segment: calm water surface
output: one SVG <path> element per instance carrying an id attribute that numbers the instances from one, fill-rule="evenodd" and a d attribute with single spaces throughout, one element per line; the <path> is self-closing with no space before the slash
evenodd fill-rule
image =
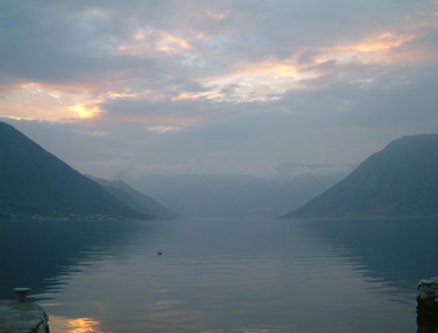
<path id="1" fill-rule="evenodd" d="M 438 274 L 437 252 L 438 220 L 346 221 L 237 220 L 179 220 L 150 223 L 76 223 L 60 222 L 16 223 L 0 222 L 0 240 L 1 298 L 12 298 L 11 288 L 18 285 L 30 286 L 34 291 L 34 296 L 49 313 L 52 332 L 245 332 L 413 332 L 417 330 L 415 314 L 415 288 L 419 279 Z"/>

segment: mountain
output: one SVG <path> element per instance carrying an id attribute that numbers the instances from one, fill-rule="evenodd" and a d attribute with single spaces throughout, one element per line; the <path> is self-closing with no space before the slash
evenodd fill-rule
<path id="1" fill-rule="evenodd" d="M 391 142 L 381 151 L 373 155 L 363 162 L 348 176 L 328 190 L 289 214 L 282 217 L 287 218 L 340 218 L 405 217 L 431 217 L 438 216 L 438 134 L 427 135 L 407 136 Z"/>
<path id="2" fill-rule="evenodd" d="M 187 217 L 206 218 L 214 218 L 274 217 L 287 212 L 301 205 L 316 195 L 326 190 L 342 178 L 344 174 L 333 173 L 326 175 L 319 175 L 305 174 L 293 179 L 267 179 L 246 175 L 220 174 L 198 174 L 167 176 L 152 175 L 139 178 L 124 178 L 128 183 L 133 184 L 140 190 L 151 195 L 161 203 Z"/>
<path id="3" fill-rule="evenodd" d="M 116 198 L 132 209 L 146 215 L 149 215 L 155 218 L 162 219 L 170 219 L 179 217 L 179 216 L 148 196 L 136 190 L 121 180 L 114 180 L 112 181 L 94 177 L 88 176 L 89 178 L 97 183 Z"/>
<path id="4" fill-rule="evenodd" d="M 0 217 L 22 217 L 27 218 L 32 216 L 57 217 L 73 217 L 96 216 L 134 218 L 146 218 L 147 216 L 128 207 L 102 188 L 101 186 L 87 178 L 47 151 L 8 124 L 0 122 Z"/>

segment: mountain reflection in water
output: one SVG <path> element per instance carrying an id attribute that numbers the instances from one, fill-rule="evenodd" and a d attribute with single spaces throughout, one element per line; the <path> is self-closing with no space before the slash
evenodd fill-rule
<path id="1" fill-rule="evenodd" d="M 415 292 L 418 279 L 438 274 L 438 264 L 434 258 L 438 245 L 435 241 L 438 224 L 436 220 L 337 221 L 234 220 L 180 220 L 151 223 L 54 223 L 0 223 L 1 250 L 0 254 L 1 282 L 1 298 L 11 298 L 10 288 L 19 284 L 31 287 L 50 316 L 50 324 L 60 332 L 142 332 L 146 331 L 263 332 L 364 332 L 415 332 Z"/>

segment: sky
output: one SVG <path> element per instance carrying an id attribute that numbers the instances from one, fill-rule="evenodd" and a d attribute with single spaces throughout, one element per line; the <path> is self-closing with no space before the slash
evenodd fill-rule
<path id="1" fill-rule="evenodd" d="M 234 173 L 269 177 L 300 172 L 325 172 L 350 168 L 403 134 L 438 133 L 438 0 L 264 0 L 178 1 L 156 0 L 144 1 L 86 0 L 65 1 L 51 0 L 1 0 L 0 5 L 0 120 L 8 122 L 81 172 L 107 178 L 116 178 L 128 175 L 206 173 Z"/>

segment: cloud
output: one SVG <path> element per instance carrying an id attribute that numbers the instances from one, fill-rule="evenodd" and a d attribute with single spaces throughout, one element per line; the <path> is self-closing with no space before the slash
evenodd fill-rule
<path id="1" fill-rule="evenodd" d="M 150 29 L 140 29 L 136 31 L 133 37 L 127 42 L 123 42 L 118 48 L 118 54 L 143 57 L 147 57 L 171 55 L 175 55 L 180 53 L 189 52 L 193 47 L 184 39 L 164 31 L 154 30 Z"/>
<path id="2" fill-rule="evenodd" d="M 277 165 L 293 161 L 306 165 L 338 165 L 357 162 L 395 137 L 406 134 L 437 131 L 437 88 L 438 19 L 436 2 L 399 0 L 354 2 L 347 0 L 252 1 L 192 1 L 188 3 L 166 0 L 153 2 L 80 0 L 67 2 L 5 0 L 0 3 L 0 115 L 33 136 L 80 169 L 95 174 L 114 175 L 117 171 L 132 167 L 137 173 L 166 172 L 178 173 L 187 170 L 273 174 Z"/>
<path id="3" fill-rule="evenodd" d="M 160 133 L 177 132 L 181 131 L 181 128 L 174 126 L 167 126 L 159 125 L 157 126 L 149 126 L 148 129 L 149 130 L 153 132 Z"/>

